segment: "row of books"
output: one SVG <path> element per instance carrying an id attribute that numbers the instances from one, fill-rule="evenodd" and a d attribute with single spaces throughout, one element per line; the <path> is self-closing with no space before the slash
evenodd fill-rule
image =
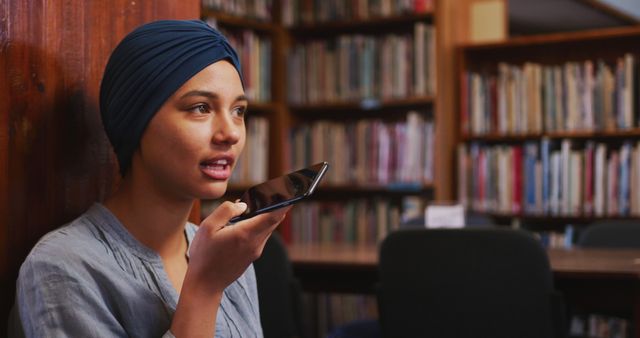
<path id="1" fill-rule="evenodd" d="M 245 185 L 256 184 L 267 180 L 268 176 L 269 146 L 269 122 L 267 118 L 256 116 L 252 116 L 246 120 L 246 141 L 244 149 L 239 158 L 233 173 L 229 181 L 232 184 Z"/>
<path id="2" fill-rule="evenodd" d="M 540 142 L 527 142 L 522 145 L 485 145 L 475 142 L 460 145 L 458 150 L 459 172 L 459 195 L 464 205 L 478 211 L 487 212 L 565 216 L 640 216 L 640 142 L 633 144 L 629 141 L 624 142 L 618 147 L 592 141 L 586 141 L 583 146 L 575 145 L 572 140 L 552 141 L 544 137 Z"/>
<path id="3" fill-rule="evenodd" d="M 308 332 L 306 336 L 311 337 L 329 337 L 331 332 L 337 328 L 349 323 L 356 321 L 369 320 L 377 320 L 378 315 L 376 298 L 370 295 L 352 294 L 320 293 L 312 294 L 303 294 L 303 300 L 306 309 L 306 313 L 316 318 L 310 318 L 310 322 L 317 325 L 315 332 Z"/>
<path id="4" fill-rule="evenodd" d="M 433 9 L 433 0 L 352 0 L 348 1 L 340 0 L 282 0 L 282 18 L 283 24 L 287 26 L 302 25 L 308 25 L 320 22 L 339 21 L 365 20 L 370 18 L 394 16 L 425 13 Z"/>
<path id="5" fill-rule="evenodd" d="M 234 48 L 239 56 L 242 67 L 243 83 L 246 96 L 251 100 L 259 102 L 267 102 L 271 101 L 271 83 L 272 75 L 271 71 L 272 53 L 272 44 L 271 40 L 268 36 L 259 34 L 251 30 L 244 30 L 226 29 L 226 27 L 218 27 L 215 18 L 206 19 L 210 26 L 217 28 L 226 36 L 229 42 Z"/>
<path id="6" fill-rule="evenodd" d="M 597 314 L 591 314 L 587 315 L 575 315 L 571 317 L 569 337 L 574 338 L 624 338 L 631 337 L 630 330 L 630 325 L 628 320 L 620 318 Z"/>
<path id="7" fill-rule="evenodd" d="M 396 230 L 399 226 L 401 217 L 399 206 L 395 205 L 388 200 L 380 198 L 368 199 L 361 198 L 344 201 L 324 202 L 305 202 L 304 207 L 294 208 L 290 211 L 290 230 L 290 234 L 282 234 L 287 242 L 299 244 L 326 243 L 370 244 L 377 244 L 390 232 Z"/>
<path id="8" fill-rule="evenodd" d="M 225 13 L 236 16 L 261 20 L 269 22 L 272 21 L 273 0 L 202 0 L 202 6 L 205 8 Z"/>
<path id="9" fill-rule="evenodd" d="M 295 45 L 288 56 L 288 81 L 289 101 L 294 104 L 323 103 L 341 101 L 352 101 L 370 98 L 382 100 L 435 94 L 436 86 L 435 40 L 435 31 L 432 26 L 419 22 L 414 25 L 413 34 L 400 35 L 388 34 L 382 36 L 362 35 L 344 35 L 328 40 L 313 40 Z"/>
<path id="10" fill-rule="evenodd" d="M 302 168 L 314 163 L 328 161 L 331 166 L 323 182 L 335 185 L 352 184 L 374 184 L 389 185 L 397 183 L 408 183 L 420 187 L 434 180 L 434 147 L 435 129 L 433 121 L 427 120 L 419 112 L 411 111 L 406 114 L 406 120 L 397 122 L 387 122 L 377 119 L 364 119 L 353 122 L 318 121 L 302 124 L 290 130 L 289 137 L 288 164 L 292 170 Z"/>
<path id="11" fill-rule="evenodd" d="M 559 65 L 545 65 L 528 62 L 522 65 L 498 64 L 497 74 L 472 72 L 467 72 L 462 75 L 461 87 L 462 99 L 461 114 L 463 133 L 477 135 L 493 133 L 508 134 L 521 134 L 563 131 L 610 131 L 631 128 L 639 126 L 640 95 L 638 59 L 636 55 L 626 54 L 609 64 L 603 60 L 578 62 L 569 62 Z"/>

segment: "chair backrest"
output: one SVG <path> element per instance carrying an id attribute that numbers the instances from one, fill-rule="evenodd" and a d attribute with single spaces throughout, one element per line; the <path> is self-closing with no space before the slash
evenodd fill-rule
<path id="1" fill-rule="evenodd" d="M 553 281 L 547 254 L 539 243 L 528 233 L 507 229 L 476 229 L 428 229 L 399 231 L 391 234 L 382 242 L 380 255 L 378 299 L 381 323 L 385 337 L 414 337 L 463 338 L 467 337 L 518 338 L 545 338 L 563 334 L 560 326 L 554 326 L 554 298 Z"/>
<path id="2" fill-rule="evenodd" d="M 586 228 L 579 238 L 578 245 L 582 247 L 619 248 L 640 248 L 640 222 L 629 220 L 616 220 L 614 221 L 602 221 L 594 222 Z"/>
<path id="3" fill-rule="evenodd" d="M 254 262 L 257 284 L 259 303 L 261 322 L 265 338 L 281 338 L 304 337 L 303 330 L 301 296 L 301 289 L 297 279 L 293 276 L 292 266 L 282 239 L 277 233 L 273 233 L 267 242 L 260 258 Z"/>

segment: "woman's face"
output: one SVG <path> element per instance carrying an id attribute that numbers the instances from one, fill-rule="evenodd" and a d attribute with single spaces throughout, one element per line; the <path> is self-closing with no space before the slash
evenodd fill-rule
<path id="1" fill-rule="evenodd" d="M 245 97 L 240 78 L 235 68 L 228 61 L 219 61 L 202 70 L 189 80 L 168 99 L 151 120 L 142 137 L 139 149 L 134 156 L 132 169 L 134 178 L 138 177 L 169 194 L 179 198 L 194 199 L 192 198 L 211 199 L 221 197 L 226 190 L 228 180 L 245 143 L 245 129 L 244 116 L 248 103 Z"/>

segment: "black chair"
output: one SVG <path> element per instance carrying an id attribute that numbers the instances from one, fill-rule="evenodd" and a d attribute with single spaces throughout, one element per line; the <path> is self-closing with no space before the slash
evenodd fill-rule
<path id="1" fill-rule="evenodd" d="M 304 331 L 302 311 L 302 295 L 301 286 L 293 274 L 292 266 L 285 247 L 279 234 L 273 233 L 266 244 L 261 257 L 254 262 L 257 284 L 261 322 L 265 338 L 283 338 L 304 337 Z"/>
<path id="2" fill-rule="evenodd" d="M 595 222 L 588 226 L 580 236 L 577 244 L 582 247 L 601 248 L 640 248 L 640 222 L 628 220 L 611 220 L 607 221 L 601 221 Z"/>
<path id="3" fill-rule="evenodd" d="M 476 229 L 428 229 L 399 231 L 389 235 L 381 245 L 379 269 L 380 281 L 378 292 L 378 300 L 383 336 L 389 338 L 418 337 L 457 338 L 475 337 L 508 338 L 541 338 L 566 336 L 562 297 L 554 291 L 552 275 L 547 255 L 540 243 L 527 233 L 508 229 Z"/>

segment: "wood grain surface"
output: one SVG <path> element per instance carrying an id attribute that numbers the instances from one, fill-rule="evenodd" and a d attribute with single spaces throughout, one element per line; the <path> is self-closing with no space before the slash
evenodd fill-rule
<path id="1" fill-rule="evenodd" d="M 0 288 L 0 332 L 6 332 L 6 319 L 14 297 L 15 281 L 20 264 L 34 243 L 47 232 L 75 218 L 96 201 L 100 201 L 110 194 L 117 182 L 117 163 L 101 124 L 98 100 L 101 76 L 110 52 L 124 35 L 140 24 L 157 19 L 197 19 L 200 15 L 200 0 L 179 1 L 162 0 L 158 1 L 123 0 L 103 1 L 70 0 L 66 1 L 22 0 L 5 0 L 0 3 Z"/>

